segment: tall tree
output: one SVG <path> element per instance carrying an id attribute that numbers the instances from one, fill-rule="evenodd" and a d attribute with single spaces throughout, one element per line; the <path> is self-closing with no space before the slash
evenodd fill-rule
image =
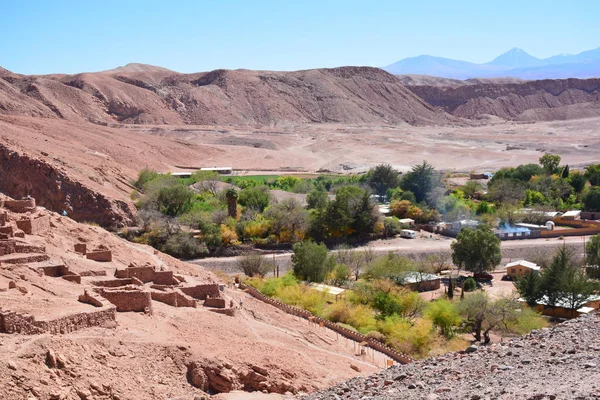
<path id="1" fill-rule="evenodd" d="M 236 218 L 237 218 L 237 205 L 238 191 L 233 188 L 229 188 L 225 193 L 229 217 Z"/>
<path id="2" fill-rule="evenodd" d="M 584 207 L 586 211 L 600 211 L 600 186 L 593 186 L 586 192 L 583 198 Z"/>
<path id="3" fill-rule="evenodd" d="M 539 162 L 542 167 L 543 167 L 547 174 L 552 174 L 556 172 L 560 163 L 561 159 L 562 158 L 558 155 L 553 154 L 549 153 L 547 153 L 540 157 Z"/>
<path id="4" fill-rule="evenodd" d="M 478 273 L 492 270 L 501 262 L 500 240 L 488 226 L 481 225 L 474 229 L 463 228 L 457 236 L 457 240 L 451 244 L 452 252 L 452 262 L 459 267 L 471 272 Z"/>
<path id="5" fill-rule="evenodd" d="M 600 234 L 591 237 L 586 246 L 586 265 L 600 266 Z"/>
<path id="6" fill-rule="evenodd" d="M 297 278 L 311 282 L 323 282 L 327 276 L 332 270 L 335 265 L 335 259 L 328 256 L 328 252 L 327 247 L 323 244 L 318 244 L 311 241 L 299 242 L 293 245 L 293 253 L 291 258 L 293 267 L 293 273 Z"/>
<path id="7" fill-rule="evenodd" d="M 412 167 L 411 171 L 405 175 L 400 184 L 403 190 L 411 191 L 415 196 L 418 203 L 427 200 L 428 195 L 438 183 L 436 177 L 435 168 L 430 164 L 423 160 L 423 163 Z"/>
<path id="8" fill-rule="evenodd" d="M 600 164 L 593 164 L 586 167 L 585 177 L 590 181 L 590 182 L 592 186 L 600 186 Z"/>
<path id="9" fill-rule="evenodd" d="M 572 186 L 574 191 L 578 194 L 582 192 L 585 187 L 586 184 L 588 179 L 584 174 L 579 171 L 572 171 L 569 175 L 568 181 L 571 186 Z"/>
<path id="10" fill-rule="evenodd" d="M 379 197 L 384 197 L 388 189 L 392 189 L 398 187 L 400 181 L 399 176 L 399 172 L 390 165 L 388 164 L 381 164 L 369 170 L 367 174 L 367 183 Z"/>

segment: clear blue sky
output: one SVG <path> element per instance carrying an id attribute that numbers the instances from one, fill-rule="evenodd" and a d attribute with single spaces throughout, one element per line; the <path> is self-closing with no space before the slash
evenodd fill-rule
<path id="1" fill-rule="evenodd" d="M 215 0 L 178 1 L 90 0 L 65 1 L 57 0 L 2 0 L 0 19 L 0 66 L 19 73 L 69 73 L 104 70 L 132 62 L 154 64 L 182 72 L 195 72 L 223 68 L 289 70 L 348 65 L 385 66 L 406 57 L 427 54 L 476 62 L 486 62 L 513 47 L 519 47 L 540 58 L 562 53 L 575 53 L 600 47 L 600 0 L 561 1 L 515 0 L 459 0 L 361 1 L 305 0 L 249 1 Z"/>

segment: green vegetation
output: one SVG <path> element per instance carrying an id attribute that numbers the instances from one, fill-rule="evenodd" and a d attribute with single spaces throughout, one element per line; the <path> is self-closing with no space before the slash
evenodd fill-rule
<path id="1" fill-rule="evenodd" d="M 480 273 L 492 270 L 501 262 L 500 240 L 493 232 L 490 228 L 484 225 L 480 225 L 475 229 L 462 229 L 459 233 L 456 241 L 451 244 L 453 263 L 460 268 L 475 273 Z"/>

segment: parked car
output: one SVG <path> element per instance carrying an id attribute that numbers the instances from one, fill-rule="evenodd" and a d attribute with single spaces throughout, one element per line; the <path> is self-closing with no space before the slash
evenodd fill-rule
<path id="1" fill-rule="evenodd" d="M 490 274 L 486 272 L 481 272 L 483 273 L 475 273 L 473 276 L 473 278 L 477 281 L 488 281 L 493 280 L 493 276 Z"/>
<path id="2" fill-rule="evenodd" d="M 504 281 L 512 281 L 513 279 L 513 277 L 509 275 L 503 275 L 501 279 Z"/>

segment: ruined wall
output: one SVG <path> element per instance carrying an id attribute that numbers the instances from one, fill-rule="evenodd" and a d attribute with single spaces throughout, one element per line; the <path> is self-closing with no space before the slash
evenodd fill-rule
<path id="1" fill-rule="evenodd" d="M 41 216 L 36 218 L 24 219 L 16 221 L 17 227 L 22 230 L 27 234 L 32 235 L 38 235 L 47 231 L 50 229 L 50 217 L 46 215 L 47 216 Z"/>
<path id="2" fill-rule="evenodd" d="M 121 287 L 128 285 L 134 284 L 132 279 L 130 278 L 125 278 L 123 279 L 116 279 L 108 280 L 96 281 L 92 282 L 92 285 L 100 287 L 112 288 Z"/>
<path id="3" fill-rule="evenodd" d="M 147 311 L 152 312 L 151 292 L 135 290 L 101 290 L 99 294 L 116 306 L 116 310 L 119 312 L 126 312 L 130 311 L 141 312 Z"/>
<path id="4" fill-rule="evenodd" d="M 72 332 L 81 329 L 94 326 L 98 326 L 108 321 L 115 321 L 115 307 L 109 307 L 99 310 L 94 310 L 78 313 L 55 319 L 36 321 L 33 316 L 19 313 L 7 310 L 0 310 L 0 333 L 40 334 L 42 333 L 61 334 Z"/>
<path id="5" fill-rule="evenodd" d="M 130 267 L 125 269 L 127 278 L 134 277 L 145 283 L 153 281 L 155 273 L 154 267 Z"/>
<path id="6" fill-rule="evenodd" d="M 100 262 L 111 262 L 112 260 L 112 252 L 109 250 L 102 250 L 98 251 L 86 252 L 86 258 L 92 260 Z"/>
<path id="7" fill-rule="evenodd" d="M 83 255 L 86 255 L 87 249 L 87 245 L 84 243 L 78 243 L 74 244 L 74 251 Z"/>
<path id="8" fill-rule="evenodd" d="M 196 299 L 205 300 L 209 296 L 215 298 L 220 297 L 220 293 L 218 284 L 205 284 L 203 285 L 199 285 L 191 287 L 185 287 L 179 288 L 182 292 Z"/>
<path id="9" fill-rule="evenodd" d="M 0 170 L 4 173 L 0 174 L 0 190 L 12 198 L 20 198 L 28 194 L 37 200 L 37 204 L 55 212 L 67 211 L 70 217 L 80 222 L 85 221 L 95 222 L 104 227 L 119 227 L 131 224 L 134 219 L 135 209 L 131 204 L 118 200 L 109 198 L 66 175 L 64 171 L 42 160 L 33 158 L 10 149 L 0 143 Z"/>
<path id="10" fill-rule="evenodd" d="M 36 202 L 34 198 L 29 199 L 21 200 L 4 200 L 4 207 L 11 211 L 15 213 L 24 213 L 31 212 L 35 211 L 36 207 Z M 20 196 L 10 196 L 13 197 L 22 197 Z"/>
<path id="11" fill-rule="evenodd" d="M 207 298 L 204 302 L 204 306 L 207 307 L 222 308 L 226 308 L 226 303 L 225 299 L 219 298 Z"/>
<path id="12" fill-rule="evenodd" d="M 155 271 L 155 274 L 153 278 L 153 282 L 156 284 L 163 285 L 170 285 L 174 284 L 173 271 Z"/>
<path id="13" fill-rule="evenodd" d="M 158 301 L 175 307 L 189 307 L 196 308 L 197 304 L 196 300 L 180 292 L 176 291 L 165 292 L 159 291 L 152 291 L 151 294 L 152 300 Z"/>

